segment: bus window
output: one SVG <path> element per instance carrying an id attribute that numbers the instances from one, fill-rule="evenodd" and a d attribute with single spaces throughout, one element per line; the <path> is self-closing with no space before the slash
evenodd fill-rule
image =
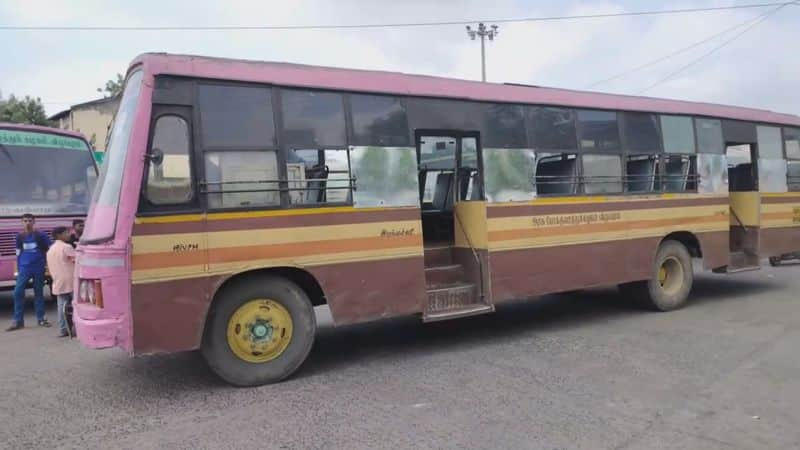
<path id="1" fill-rule="evenodd" d="M 267 88 L 244 86 L 220 85 L 202 85 L 198 86 L 198 102 L 200 107 L 202 144 L 205 149 L 232 148 L 240 150 L 258 148 L 275 148 L 275 132 L 271 99 L 271 90 Z"/>
<path id="2" fill-rule="evenodd" d="M 486 131 L 485 137 L 481 139 L 483 145 L 501 148 L 517 148 L 525 146 L 527 142 L 523 107 L 517 105 L 499 104 L 494 104 L 487 108 L 485 121 Z"/>
<path id="3" fill-rule="evenodd" d="M 145 189 L 145 195 L 148 201 L 155 205 L 171 205 L 185 203 L 192 199 L 193 195 L 190 160 L 189 127 L 185 119 L 176 115 L 165 115 L 158 118 L 155 125 L 150 153 L 151 157 L 148 165 L 147 182 Z"/>
<path id="4" fill-rule="evenodd" d="M 621 147 L 617 119 L 617 113 L 612 111 L 588 110 L 577 110 L 578 129 L 580 134 L 580 147 L 585 150 L 604 151 L 619 151 Z"/>
<path id="5" fill-rule="evenodd" d="M 758 172 L 758 183 L 759 191 L 764 192 L 787 192 L 787 165 L 783 155 L 783 144 L 781 136 L 781 130 L 779 127 L 765 126 L 757 126 L 758 156 L 757 168 Z"/>
<path id="6" fill-rule="evenodd" d="M 697 157 L 698 189 L 698 193 L 728 193 L 728 173 L 725 155 L 721 154 L 698 153 Z"/>
<path id="7" fill-rule="evenodd" d="M 400 146 L 406 146 L 410 144 L 409 131 L 407 117 L 405 110 L 399 99 L 395 97 L 352 94 L 350 98 L 353 135 L 351 142 L 357 145 Z"/>
<path id="8" fill-rule="evenodd" d="M 618 193 L 622 192 L 622 176 L 621 157 L 617 155 L 582 154 L 583 170 L 583 177 L 584 193 L 589 194 Z"/>
<path id="9" fill-rule="evenodd" d="M 296 148 L 316 148 L 320 149 L 343 146 L 346 144 L 345 131 L 345 118 L 342 94 L 334 93 L 288 89 L 281 90 L 283 110 L 283 122 L 285 145 Z"/>
<path id="10" fill-rule="evenodd" d="M 534 183 L 534 176 L 536 168 L 536 157 L 532 149 L 505 149 L 483 148 L 483 160 L 486 198 L 488 202 L 507 202 L 532 200 L 536 195 L 536 187 Z"/>
<path id="11" fill-rule="evenodd" d="M 545 107 L 532 107 L 528 109 L 528 116 L 527 120 L 529 128 L 529 133 L 532 146 L 538 150 L 573 150 L 577 149 L 575 119 L 573 111 L 569 109 Z"/>
<path id="12" fill-rule="evenodd" d="M 720 120 L 712 119 L 697 118 L 695 121 L 695 128 L 697 137 L 698 153 L 717 154 L 725 154 L 725 148 L 722 131 L 722 125 Z"/>
<path id="13" fill-rule="evenodd" d="M 663 145 L 665 153 L 693 154 L 696 152 L 694 135 L 694 129 L 691 117 L 662 115 L 660 119 L 663 138 Z"/>
<path id="14" fill-rule="evenodd" d="M 658 125 L 657 116 L 653 114 L 634 112 L 623 112 L 622 116 L 624 123 L 624 132 L 626 149 L 629 153 L 638 154 L 657 153 L 661 148 L 661 137 Z"/>
<path id="15" fill-rule="evenodd" d="M 695 164 L 695 157 L 686 155 L 665 155 L 664 159 L 662 179 L 662 192 L 681 192 L 694 190 L 696 181 L 693 175 L 696 171 Z"/>
<path id="16" fill-rule="evenodd" d="M 577 177 L 577 154 L 555 154 L 541 153 L 537 155 L 537 160 L 535 178 L 537 195 L 569 195 L 577 193 L 578 182 Z"/>
<path id="17" fill-rule="evenodd" d="M 757 126 L 758 157 L 761 159 L 782 159 L 783 155 L 780 128 L 767 126 Z"/>
<path id="18" fill-rule="evenodd" d="M 659 187 L 655 182 L 658 172 L 658 155 L 628 155 L 626 165 L 626 192 L 652 192 Z"/>
<path id="19" fill-rule="evenodd" d="M 228 208 L 276 206 L 280 204 L 280 198 L 278 186 L 277 160 L 275 151 L 220 151 L 205 153 L 205 159 L 206 179 L 209 187 L 208 192 L 208 207 L 213 209 Z"/>
<path id="20" fill-rule="evenodd" d="M 419 180 L 416 159 L 416 150 L 412 147 L 350 147 L 350 160 L 352 175 L 357 184 L 357 189 L 352 193 L 354 206 L 359 207 L 394 206 L 419 206 Z M 426 188 L 424 201 L 431 202 L 433 197 L 433 184 L 428 191 Z M 436 179 L 438 171 L 428 171 L 426 183 Z"/>
<path id="21" fill-rule="evenodd" d="M 789 191 L 800 191 L 800 128 L 784 128 L 783 132 L 784 136 L 784 141 L 787 163 L 787 185 Z"/>
<path id="22" fill-rule="evenodd" d="M 691 117 L 682 116 L 662 115 L 660 119 L 664 152 L 663 172 L 661 176 L 661 189 L 665 192 L 681 192 L 696 190 L 696 159 L 694 155 L 696 150 L 693 121 Z"/>

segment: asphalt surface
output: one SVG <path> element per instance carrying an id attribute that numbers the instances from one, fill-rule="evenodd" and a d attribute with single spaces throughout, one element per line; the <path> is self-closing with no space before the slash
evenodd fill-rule
<path id="1" fill-rule="evenodd" d="M 232 388 L 219 381 L 206 367 L 198 352 L 130 359 L 120 350 L 94 351 L 55 336 L 57 330 L 32 327 L 12 333 L 0 333 L 0 448 L 309 448 L 386 449 L 409 448 L 593 448 L 786 449 L 800 446 L 800 264 L 735 275 L 698 274 L 690 306 L 672 313 L 642 312 L 619 298 L 615 289 L 599 289 L 561 296 L 549 296 L 500 308 L 496 314 L 425 325 L 413 317 L 333 329 L 326 309 L 318 310 L 321 327 L 311 356 L 295 376 L 281 384 L 256 388 Z M 0 322 L 5 326 L 10 320 L 11 298 L 0 292 Z M 49 318 L 55 320 L 54 304 L 49 306 Z M 36 324 L 29 310 L 28 324 Z"/>

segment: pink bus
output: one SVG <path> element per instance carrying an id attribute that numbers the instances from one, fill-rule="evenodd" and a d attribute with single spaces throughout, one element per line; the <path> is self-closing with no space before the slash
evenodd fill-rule
<path id="1" fill-rule="evenodd" d="M 35 214 L 37 230 L 49 233 L 56 226 L 71 227 L 73 219 L 84 218 L 87 214 L 90 197 L 97 178 L 97 170 L 89 144 L 81 134 L 70 131 L 39 126 L 5 123 L 0 123 L 0 289 L 9 289 L 15 286 L 15 236 L 21 229 L 21 214 L 28 213 Z"/>
<path id="2" fill-rule="evenodd" d="M 800 116 L 722 105 L 366 71 L 167 54 L 146 54 L 135 59 L 128 70 L 105 161 L 94 194 L 76 264 L 75 321 L 80 342 L 92 348 L 120 347 L 133 355 L 200 350 L 212 370 L 231 384 L 247 386 L 279 381 L 301 367 L 315 340 L 315 306 L 327 305 L 336 326 L 412 314 L 427 322 L 491 313 L 505 302 L 595 286 L 618 285 L 621 292 L 658 311 L 669 311 L 687 304 L 693 281 L 693 258 L 701 268 L 727 273 L 759 269 L 762 258 L 800 251 Z"/>

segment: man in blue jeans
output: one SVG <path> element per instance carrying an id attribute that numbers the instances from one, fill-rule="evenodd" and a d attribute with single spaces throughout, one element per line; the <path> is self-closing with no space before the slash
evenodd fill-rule
<path id="1" fill-rule="evenodd" d="M 14 305 L 13 324 L 5 331 L 12 331 L 24 328 L 25 290 L 28 281 L 32 279 L 35 298 L 35 309 L 38 325 L 42 327 L 49 327 L 50 325 L 45 316 L 43 289 L 45 278 L 45 269 L 46 253 L 52 243 L 46 234 L 35 230 L 35 217 L 31 214 L 23 214 L 22 219 L 24 231 L 17 234 L 16 239 L 17 268 L 18 272 L 14 293 Z"/>

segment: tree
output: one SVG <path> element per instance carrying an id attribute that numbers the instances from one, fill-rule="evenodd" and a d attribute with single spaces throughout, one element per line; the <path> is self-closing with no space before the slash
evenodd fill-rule
<path id="1" fill-rule="evenodd" d="M 97 92 L 103 93 L 103 97 L 113 97 L 118 95 L 121 93 L 124 82 L 123 74 L 117 73 L 115 79 L 108 80 L 103 88 L 97 88 Z"/>
<path id="2" fill-rule="evenodd" d="M 40 98 L 33 98 L 26 96 L 22 99 L 17 99 L 14 95 L 10 95 L 8 99 L 0 101 L 0 122 L 6 122 L 41 125 L 49 125 L 45 111 Z"/>

